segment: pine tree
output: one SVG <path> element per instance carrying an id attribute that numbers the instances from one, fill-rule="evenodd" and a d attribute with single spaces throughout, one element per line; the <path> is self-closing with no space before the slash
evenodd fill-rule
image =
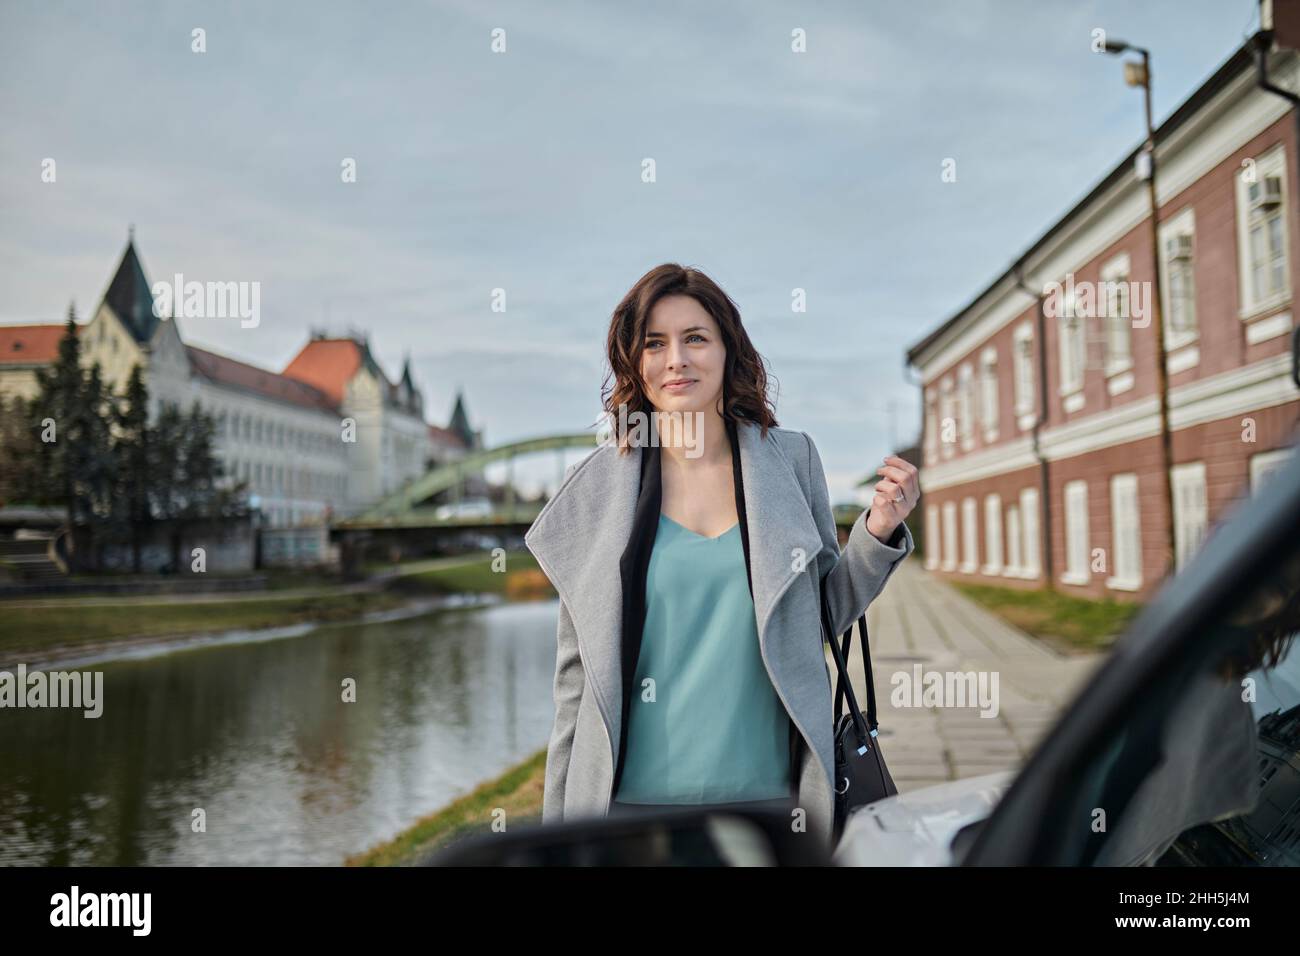
<path id="1" fill-rule="evenodd" d="M 0 473 L 0 500 L 29 500 L 34 504 L 53 504 L 65 508 L 68 529 L 85 528 L 90 545 L 101 545 L 108 539 L 131 540 L 133 570 L 141 572 L 143 540 L 153 522 L 165 519 L 173 523 L 172 564 L 178 563 L 182 526 L 193 519 L 246 516 L 245 486 L 227 490 L 218 486 L 224 471 L 214 452 L 215 422 L 196 403 L 186 415 L 174 404 L 164 403 L 152 425 L 149 420 L 149 396 L 142 368 L 134 366 L 124 394 L 116 397 L 103 381 L 98 363 L 83 371 L 75 316 L 71 307 L 56 361 L 37 373 L 39 393 L 29 404 L 16 400 L 10 413 L 0 402 L 0 444 L 6 451 Z M 10 455 L 9 449 L 27 449 Z"/>
<path id="2" fill-rule="evenodd" d="M 75 485 L 92 532 L 107 529 L 112 519 L 117 487 L 116 463 L 113 446 L 112 430 L 116 409 L 116 400 L 103 381 L 99 363 L 95 362 L 84 379 L 82 398 L 77 411 L 77 432 L 80 442 Z"/>
<path id="3" fill-rule="evenodd" d="M 179 569 L 180 555 L 180 541 L 188 523 L 216 516 L 217 506 L 217 484 L 222 472 L 221 466 L 212 449 L 215 421 L 194 401 L 188 414 L 180 418 L 181 428 L 180 451 L 178 458 L 177 486 L 182 490 L 172 538 L 172 564 Z"/>
<path id="4" fill-rule="evenodd" d="M 97 533 L 107 528 L 112 507 L 115 477 L 110 432 L 112 395 L 104 385 L 97 362 L 88 372 L 81 367 L 81 350 L 74 310 L 70 307 L 56 362 L 36 374 L 40 392 L 31 405 L 33 413 L 30 427 L 41 443 L 35 462 L 46 500 L 64 508 L 71 541 L 70 553 L 84 566 L 86 557 L 77 558 L 78 527 L 85 528 L 85 542 L 94 545 Z"/>
<path id="5" fill-rule="evenodd" d="M 16 394 L 8 402 L 0 394 L 0 505 L 15 503 L 40 504 L 44 498 L 40 476 L 39 443 L 32 425 L 33 415 L 30 401 Z"/>
<path id="6" fill-rule="evenodd" d="M 150 483 L 150 496 L 153 502 L 155 517 L 160 520 L 170 520 L 180 516 L 183 506 L 184 497 L 182 460 L 185 424 L 184 418 L 174 403 L 163 403 L 159 410 L 151 430 L 148 453 L 149 471 L 152 479 Z"/>
<path id="7" fill-rule="evenodd" d="M 154 482 L 151 455 L 152 432 L 148 422 L 148 393 L 139 364 L 133 367 L 123 398 L 117 403 L 115 420 L 116 430 L 114 444 L 119 492 L 117 501 L 121 521 L 131 542 L 133 572 L 140 573 L 142 569 L 142 537 L 153 518 L 150 493 Z"/>
<path id="8" fill-rule="evenodd" d="M 74 310 L 70 305 L 63 337 L 59 340 L 58 357 L 50 367 L 36 371 L 39 393 L 33 404 L 35 422 L 41 444 L 40 468 L 47 483 L 48 500 L 56 501 L 65 508 L 68 529 L 75 527 L 78 510 L 75 483 L 78 454 L 76 429 L 77 407 L 82 398 L 83 374 L 80 364 L 80 346 Z"/>
<path id="9" fill-rule="evenodd" d="M 182 464 L 181 486 L 185 489 L 186 498 L 181 511 L 189 519 L 211 517 L 216 513 L 217 485 L 223 475 L 223 469 L 214 452 L 215 420 L 194 401 L 185 421 L 181 460 Z"/>

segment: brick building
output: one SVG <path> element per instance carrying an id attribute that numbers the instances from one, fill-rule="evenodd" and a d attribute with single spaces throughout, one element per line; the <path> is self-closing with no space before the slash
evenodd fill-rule
<path id="1" fill-rule="evenodd" d="M 926 566 L 936 573 L 977 583 L 1041 588 L 1049 575 L 1062 593 L 1144 599 L 1163 575 L 1168 530 L 1152 301 L 1155 286 L 1147 183 L 1140 176 L 1136 149 L 968 305 L 907 351 L 908 363 L 919 371 L 923 397 L 922 508 Z M 1175 569 L 1183 565 L 1204 539 L 1207 529 L 1236 498 L 1256 491 L 1289 450 L 1300 414 L 1300 390 L 1293 378 L 1293 315 L 1300 251 L 1297 114 L 1286 99 L 1259 87 L 1254 40 L 1242 46 L 1156 130 L 1157 233 L 1171 433 Z M 1300 92 L 1300 54 L 1276 48 L 1267 54 L 1267 78 L 1279 87 Z"/>

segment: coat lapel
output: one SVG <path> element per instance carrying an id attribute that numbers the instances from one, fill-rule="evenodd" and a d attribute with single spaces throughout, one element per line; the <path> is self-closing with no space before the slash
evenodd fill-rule
<path id="1" fill-rule="evenodd" d="M 640 485 L 642 455 L 659 449 L 638 447 L 621 456 L 613 444 L 604 444 L 574 469 L 525 534 L 525 541 L 572 615 L 584 669 L 616 749 L 621 730 L 622 690 L 621 640 L 623 601 L 620 562 L 632 532 Z M 824 544 L 792 465 L 772 431 L 761 441 L 759 426 L 743 421 L 737 427 L 755 613 L 761 650 L 772 668 L 775 681 L 781 685 L 783 654 L 771 654 L 767 625 L 775 605 L 803 568 L 813 568 Z"/>
<path id="2" fill-rule="evenodd" d="M 824 544 L 792 465 L 771 430 L 765 440 L 760 440 L 760 427 L 743 422 L 738 428 L 743 489 L 750 546 L 751 571 L 754 583 L 754 603 L 760 643 L 766 649 L 766 626 L 776 602 L 802 569 L 816 567 L 816 559 Z"/>

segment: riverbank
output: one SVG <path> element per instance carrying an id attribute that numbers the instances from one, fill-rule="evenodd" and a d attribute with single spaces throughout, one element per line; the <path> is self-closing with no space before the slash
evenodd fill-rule
<path id="1" fill-rule="evenodd" d="M 421 599 L 462 594 L 495 594 L 508 601 L 548 596 L 549 585 L 530 553 L 523 551 L 506 554 L 506 571 L 494 571 L 491 553 L 484 553 L 384 566 L 368 581 L 345 585 L 321 576 L 296 575 L 290 583 L 279 578 L 267 591 L 193 595 L 172 594 L 25 599 L 0 603 L 0 663 L 37 660 L 52 661 L 103 652 L 119 645 L 124 649 L 234 631 L 254 632 L 294 625 L 336 623 L 399 610 Z"/>
<path id="2" fill-rule="evenodd" d="M 431 855 L 468 837 L 492 832 L 493 821 L 503 815 L 507 827 L 539 824 L 541 818 L 546 748 L 482 785 L 442 809 L 421 819 L 392 839 L 346 859 L 345 866 L 418 866 Z"/>

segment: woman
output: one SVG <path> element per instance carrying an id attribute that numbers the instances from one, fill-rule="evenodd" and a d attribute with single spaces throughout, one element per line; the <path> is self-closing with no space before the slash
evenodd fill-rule
<path id="1" fill-rule="evenodd" d="M 647 804 L 736 804 L 791 807 L 795 828 L 829 840 L 833 822 L 832 688 L 820 623 L 819 583 L 826 591 L 836 635 L 852 626 L 915 545 L 903 520 L 919 500 L 917 469 L 893 455 L 882 462 L 871 508 L 856 520 L 841 555 L 820 456 L 807 433 L 779 427 L 768 403 L 765 370 L 729 297 L 702 272 L 665 263 L 639 279 L 613 313 L 606 346 L 614 388 L 603 388 L 604 408 L 617 433 L 569 471 L 524 538 L 560 596 L 554 692 L 556 711 L 545 771 L 543 822 L 600 816 Z"/>

